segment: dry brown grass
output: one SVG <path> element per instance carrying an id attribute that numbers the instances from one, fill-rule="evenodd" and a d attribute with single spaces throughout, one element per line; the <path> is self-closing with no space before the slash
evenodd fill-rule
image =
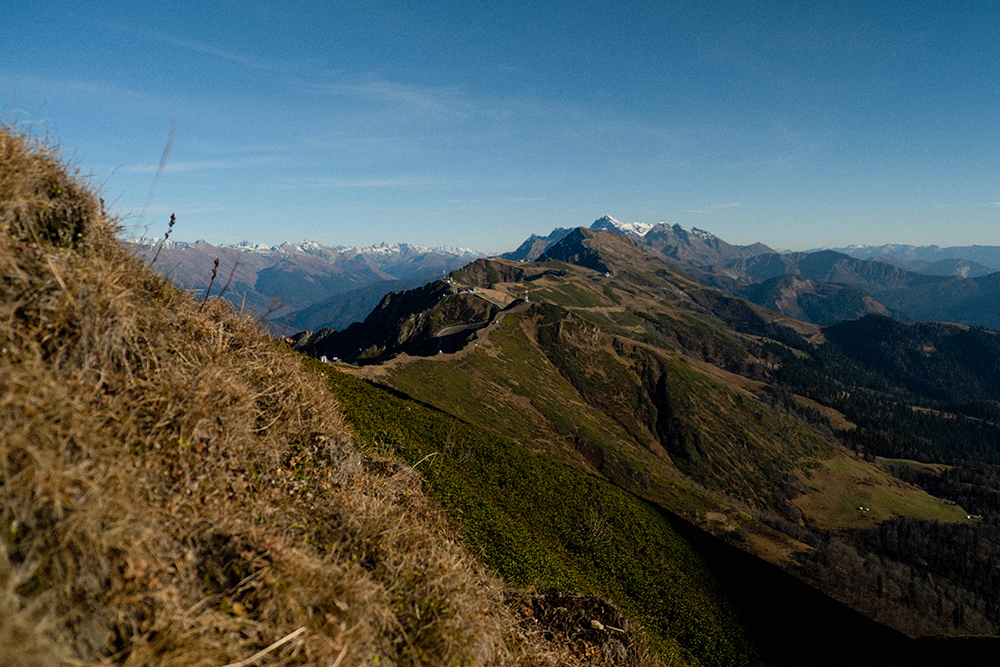
<path id="1" fill-rule="evenodd" d="M 0 127 L 0 652 L 4 665 L 225 665 L 244 661 L 303 627 L 292 639 L 255 659 L 251 664 L 444 665 L 582 663 L 563 646 L 520 628 L 503 602 L 503 587 L 464 553 L 420 488 L 419 478 L 405 466 L 356 451 L 331 396 L 291 353 L 267 338 L 252 319 L 236 315 L 216 299 L 201 307 L 124 251 L 115 238 L 116 226 L 92 191 L 45 144 Z"/>

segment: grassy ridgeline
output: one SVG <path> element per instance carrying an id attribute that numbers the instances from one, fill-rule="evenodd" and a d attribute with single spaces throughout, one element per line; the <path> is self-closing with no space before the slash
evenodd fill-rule
<path id="1" fill-rule="evenodd" d="M 555 586 L 609 597 L 645 625 L 652 646 L 668 661 L 679 658 L 688 664 L 751 665 L 759 662 L 734 612 L 730 609 L 700 557 L 673 529 L 656 509 L 615 486 L 532 453 L 518 445 L 441 412 L 315 362 L 309 363 L 326 374 L 345 418 L 361 443 L 400 455 L 423 475 L 426 490 L 454 517 L 470 546 L 488 566 L 516 585 L 542 587 Z"/>

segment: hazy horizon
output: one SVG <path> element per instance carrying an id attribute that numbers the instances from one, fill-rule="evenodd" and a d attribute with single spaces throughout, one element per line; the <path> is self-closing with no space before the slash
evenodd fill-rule
<path id="1" fill-rule="evenodd" d="M 363 244 L 319 243 L 326 247 L 342 247 L 362 249 L 402 245 L 426 247 L 433 249 L 445 249 L 470 251 L 487 255 L 502 254 L 514 250 L 522 243 L 532 236 L 545 237 L 556 231 L 557 227 L 549 230 L 532 232 L 512 246 L 489 251 L 479 248 L 448 243 L 433 245 L 405 239 L 395 239 Z M 1000 242 L 993 244 L 969 244 L 960 246 L 954 245 L 927 244 L 921 245 L 901 243 L 866 244 L 847 244 L 835 246 L 820 246 L 796 248 L 782 248 L 770 246 L 772 250 L 780 252 L 812 252 L 826 250 L 841 251 L 847 249 L 879 248 L 889 246 L 920 248 L 936 248 L 947 250 L 952 248 L 979 247 L 1000 248 Z M 314 239 L 286 239 L 277 243 L 261 243 L 249 238 L 243 238 L 239 240 L 210 242 L 202 238 L 197 239 L 180 237 L 172 233 L 169 240 L 174 243 L 193 244 L 204 242 L 217 246 L 233 247 L 247 244 L 257 246 L 277 247 L 284 244 L 297 245 L 319 242 Z M 153 245 L 163 240 L 166 227 L 158 234 L 150 228 L 145 235 L 128 235 L 129 229 L 124 229 L 125 234 L 122 239 L 132 242 L 143 242 Z M 711 233 L 711 230 L 695 227 L 682 227 L 688 232 L 697 229 Z M 589 229 L 593 223 L 577 225 L 571 228 L 583 227 Z M 745 246 L 757 243 L 769 244 L 758 241 L 750 244 L 731 244 Z M 723 241 L 729 243 L 727 239 L 719 237 Z M 644 224 L 656 224 L 638 222 Z"/>

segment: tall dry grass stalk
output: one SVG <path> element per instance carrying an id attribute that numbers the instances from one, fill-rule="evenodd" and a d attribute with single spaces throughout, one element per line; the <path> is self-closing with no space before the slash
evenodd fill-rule
<path id="1" fill-rule="evenodd" d="M 268 339 L 252 319 L 232 313 L 219 299 L 198 304 L 129 255 L 115 239 L 117 228 L 91 190 L 61 162 L 52 147 L 0 127 L 0 653 L 4 665 L 224 665 L 241 662 L 271 646 L 253 664 L 419 665 L 529 664 L 572 660 L 556 646 L 522 633 L 502 603 L 502 587 L 463 552 L 421 490 L 417 475 L 402 465 L 370 465 L 354 447 L 331 395 L 284 347 Z M 301 627 L 305 630 L 280 646 L 272 646 Z"/>

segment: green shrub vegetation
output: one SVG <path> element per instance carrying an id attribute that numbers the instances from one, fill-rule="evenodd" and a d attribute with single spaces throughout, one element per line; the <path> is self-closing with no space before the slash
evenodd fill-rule
<path id="1" fill-rule="evenodd" d="M 609 597 L 643 623 L 653 644 L 666 656 L 682 657 L 687 664 L 718 665 L 747 665 L 759 662 L 736 617 L 717 589 L 711 575 L 691 546 L 678 536 L 656 508 L 611 484 L 535 454 L 513 442 L 434 409 L 329 367 L 316 364 L 325 374 L 357 439 L 373 449 L 388 449 L 413 465 L 423 478 L 426 491 L 443 505 L 479 557 L 512 584 L 539 587 L 556 586 Z"/>

